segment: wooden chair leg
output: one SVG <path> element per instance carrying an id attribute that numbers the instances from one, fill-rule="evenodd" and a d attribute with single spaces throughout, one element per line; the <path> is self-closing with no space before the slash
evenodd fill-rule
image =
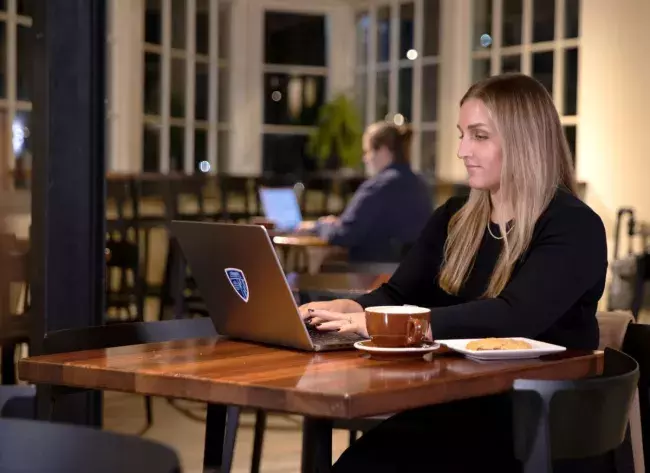
<path id="1" fill-rule="evenodd" d="M 261 410 L 257 410 L 256 415 L 254 439 L 251 466 L 251 473 L 259 473 L 260 469 L 264 437 L 267 421 L 267 415 L 265 411 Z"/>

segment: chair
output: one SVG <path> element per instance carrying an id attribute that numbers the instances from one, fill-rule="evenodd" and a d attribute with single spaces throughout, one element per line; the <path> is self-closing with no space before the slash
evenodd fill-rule
<path id="1" fill-rule="evenodd" d="M 643 376 L 644 371 L 650 364 L 642 364 L 643 354 L 639 352 L 650 342 L 650 333 L 641 326 L 637 327 L 631 313 L 626 311 L 617 311 L 609 312 L 599 311 L 596 315 L 598 321 L 600 334 L 599 349 L 611 348 L 622 351 L 631 356 L 640 364 L 641 380 L 646 380 Z M 644 448 L 642 430 L 642 418 L 640 404 L 639 390 L 637 388 L 629 415 L 630 435 L 631 445 L 636 473 L 645 472 L 644 457 Z M 649 391 L 641 389 L 641 394 Z M 650 414 L 646 409 L 646 416 Z M 647 407 L 647 396 L 645 396 L 646 403 Z M 646 436 L 650 434 L 650 432 L 646 432 Z"/>
<path id="2" fill-rule="evenodd" d="M 36 387 L 32 385 L 2 385 L 0 388 L 0 418 L 9 418 L 36 419 Z"/>
<path id="3" fill-rule="evenodd" d="M 91 471 L 95 473 L 178 473 L 182 472 L 178 456 L 172 449 L 159 443 L 137 437 L 117 434 L 85 427 L 50 423 L 31 420 L 0 419 L 0 471 L 5 472 L 38 473 L 86 473 Z"/>
<path id="4" fill-rule="evenodd" d="M 14 235 L 0 235 L 0 281 L 0 359 L 1 369 L 0 380 L 1 384 L 15 384 L 16 380 L 15 365 L 15 348 L 17 344 L 29 342 L 29 290 L 27 268 L 28 270 L 28 253 L 19 251 L 18 244 Z M 11 287 L 16 285 L 25 285 L 25 295 L 22 312 L 17 314 Z"/>
<path id="5" fill-rule="evenodd" d="M 650 458 L 650 325 L 635 323 L 628 326 L 623 343 L 623 351 L 631 356 L 639 363 L 640 375 L 638 386 L 638 394 L 641 430 L 643 434 L 641 438 L 643 458 Z M 633 447 L 640 441 L 635 439 L 633 428 L 632 433 Z M 635 449 L 635 458 L 637 457 L 637 453 Z"/>
<path id="6" fill-rule="evenodd" d="M 47 333 L 44 339 L 44 352 L 50 354 L 97 349 L 104 349 L 121 346 L 195 338 L 211 337 L 216 336 L 216 332 L 210 319 L 184 319 L 160 322 L 140 322 L 124 323 L 75 329 L 60 330 Z M 153 417 L 151 398 L 146 396 L 145 401 L 147 428 L 152 425 Z M 55 398 L 51 409 L 54 409 Z"/>
<path id="7" fill-rule="evenodd" d="M 106 242 L 106 264 L 107 268 L 106 283 L 106 322 L 120 322 L 125 320 L 134 321 L 144 321 L 144 313 L 145 283 L 140 262 L 140 252 L 137 242 L 127 240 L 127 235 L 123 233 L 117 236 L 113 232 Z M 118 318 L 109 318 L 110 309 L 118 310 Z"/>
<path id="8" fill-rule="evenodd" d="M 152 322 L 126 323 L 103 326 L 55 331 L 46 334 L 44 341 L 44 350 L 46 354 L 98 349 L 104 349 L 121 346 L 197 338 L 215 337 L 217 334 L 210 318 L 194 318 Z M 226 411 L 226 419 L 228 423 L 223 441 L 224 447 L 224 458 L 221 469 L 222 473 L 230 471 L 234 454 L 236 435 L 241 409 L 235 406 L 229 406 Z M 206 458 L 210 455 L 209 448 L 213 439 L 219 436 L 208 422 L 206 426 Z M 147 416 L 147 428 L 151 426 L 153 417 L 151 397 L 145 395 L 145 405 Z M 54 394 L 51 408 L 52 412 L 59 397 L 70 393 L 84 390 L 66 388 Z M 253 454 L 257 456 L 257 469 L 251 471 L 259 471 L 259 461 L 261 449 L 261 436 L 257 441 Z M 213 406 L 208 405 L 208 419 L 212 416 Z M 260 423 L 262 430 L 264 424 Z"/>
<path id="9" fill-rule="evenodd" d="M 552 472 L 552 461 L 557 460 L 585 459 L 604 455 L 619 448 L 625 439 L 629 413 L 639 377 L 639 366 L 633 358 L 617 350 L 606 348 L 603 375 L 586 379 L 556 381 L 523 379 L 515 380 L 512 390 L 515 457 L 522 461 L 524 473 Z"/>
<path id="10" fill-rule="evenodd" d="M 334 182 L 331 176 L 313 174 L 308 176 L 304 181 L 304 189 L 300 197 L 300 206 L 303 216 L 309 218 L 318 218 L 333 213 L 329 206 L 331 194 L 333 193 Z M 315 204 L 314 206 L 309 206 L 310 203 Z"/>

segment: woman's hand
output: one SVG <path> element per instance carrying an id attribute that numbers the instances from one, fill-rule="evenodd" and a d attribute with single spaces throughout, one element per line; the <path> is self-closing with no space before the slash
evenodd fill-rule
<path id="1" fill-rule="evenodd" d="M 338 300 L 314 302 L 305 304 L 299 307 L 299 313 L 303 321 L 314 316 L 308 310 L 324 310 L 329 312 L 346 313 L 359 313 L 364 311 L 363 307 L 353 300 L 347 299 L 336 299 Z"/>
<path id="2" fill-rule="evenodd" d="M 368 334 L 366 326 L 366 319 L 365 312 L 348 313 L 334 312 L 326 310 L 310 309 L 311 318 L 308 323 L 316 326 L 317 330 L 330 331 L 337 331 L 341 333 L 356 333 L 367 338 Z"/>
<path id="3" fill-rule="evenodd" d="M 329 216 L 322 217 L 318 219 L 318 222 L 322 224 L 329 225 L 337 225 L 340 223 L 340 219 L 337 217 L 333 215 L 329 215 Z"/>

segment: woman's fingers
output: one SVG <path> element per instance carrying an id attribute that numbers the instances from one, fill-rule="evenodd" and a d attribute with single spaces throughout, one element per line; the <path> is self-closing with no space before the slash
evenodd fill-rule
<path id="1" fill-rule="evenodd" d="M 318 330 L 330 331 L 334 331 L 339 330 L 347 323 L 345 321 L 337 320 L 333 321 L 331 321 L 320 323 L 317 327 Z"/>
<path id="2" fill-rule="evenodd" d="M 309 311 L 312 318 L 316 318 L 321 319 L 325 321 L 340 320 L 345 320 L 349 319 L 349 314 L 345 314 L 337 312 L 333 312 L 328 310 L 318 309 L 313 309 Z"/>
<path id="3" fill-rule="evenodd" d="M 340 332 L 343 333 L 348 333 L 357 332 L 358 328 L 357 324 L 351 323 L 353 324 L 345 323 L 340 327 Z"/>

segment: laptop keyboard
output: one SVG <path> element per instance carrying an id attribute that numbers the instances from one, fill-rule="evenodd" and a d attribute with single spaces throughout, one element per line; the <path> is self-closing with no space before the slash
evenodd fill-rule
<path id="1" fill-rule="evenodd" d="M 354 333 L 342 333 L 331 331 L 322 331 L 306 323 L 305 325 L 310 337 L 315 344 L 350 344 L 359 341 L 366 339 Z"/>

